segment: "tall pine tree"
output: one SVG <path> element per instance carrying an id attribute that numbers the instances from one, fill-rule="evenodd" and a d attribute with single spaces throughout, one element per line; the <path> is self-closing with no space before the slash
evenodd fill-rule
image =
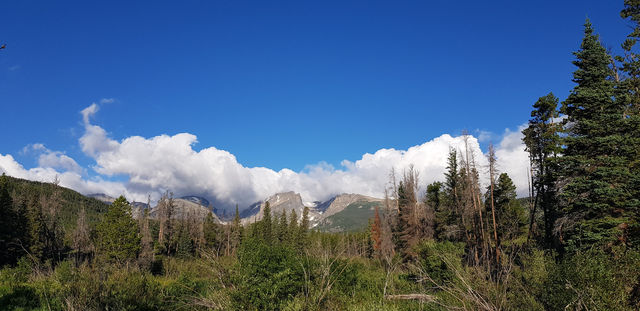
<path id="1" fill-rule="evenodd" d="M 572 250 L 593 245 L 594 243 L 610 245 L 619 237 L 624 224 L 630 222 L 630 216 L 625 209 L 629 201 L 633 199 L 630 192 L 626 190 L 627 183 L 632 177 L 624 146 L 625 142 L 622 125 L 624 118 L 624 105 L 619 101 L 614 100 L 615 92 L 611 57 L 607 53 L 594 32 L 591 23 L 587 20 L 580 50 L 574 53 L 577 59 L 573 63 L 578 69 L 573 73 L 576 85 L 562 106 L 562 112 L 567 116 L 564 155 L 561 160 L 564 178 L 561 197 L 566 216 L 561 224 L 567 249 Z"/>

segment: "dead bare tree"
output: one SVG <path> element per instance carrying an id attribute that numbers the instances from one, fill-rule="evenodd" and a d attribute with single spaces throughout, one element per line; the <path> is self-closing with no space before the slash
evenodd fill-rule
<path id="1" fill-rule="evenodd" d="M 139 219 L 140 225 L 141 242 L 141 246 L 140 253 L 138 259 L 139 265 L 144 268 L 150 268 L 154 256 L 153 249 L 152 245 L 153 243 L 149 226 L 149 219 L 150 197 L 148 197 L 147 208 L 141 209 L 140 213 L 141 215 Z"/>
<path id="2" fill-rule="evenodd" d="M 490 202 L 492 214 L 493 228 L 494 237 L 495 245 L 495 250 L 496 264 L 499 265 L 500 263 L 500 240 L 497 233 L 497 226 L 495 209 L 494 190 L 495 185 L 496 165 L 496 158 L 494 146 L 490 143 L 489 148 L 488 155 L 490 180 Z"/>
<path id="3" fill-rule="evenodd" d="M 161 247 L 166 246 L 166 249 L 162 250 L 168 254 L 170 253 L 170 247 L 167 242 L 170 242 L 172 237 L 172 219 L 174 207 L 173 197 L 173 193 L 166 191 L 161 198 L 158 204 L 158 216 L 159 226 L 158 239 L 158 243 Z"/>
<path id="4" fill-rule="evenodd" d="M 89 229 L 88 223 L 86 217 L 86 211 L 83 206 L 78 215 L 76 227 L 73 232 L 72 237 L 72 248 L 73 248 L 76 266 L 78 265 L 93 253 L 94 249 L 94 246 L 90 238 Z"/>

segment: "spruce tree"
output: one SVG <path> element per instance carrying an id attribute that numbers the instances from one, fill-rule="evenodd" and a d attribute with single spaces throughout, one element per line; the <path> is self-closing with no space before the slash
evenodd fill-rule
<path id="1" fill-rule="evenodd" d="M 98 252 L 101 259 L 107 262 L 123 263 L 135 259 L 137 254 L 140 249 L 140 238 L 138 232 L 138 227 L 131 214 L 131 207 L 124 197 L 120 196 L 111 204 L 103 218 L 97 227 L 97 242 Z"/>
<path id="2" fill-rule="evenodd" d="M 283 209 L 281 213 L 278 221 L 277 230 L 278 233 L 277 236 L 279 242 L 283 243 L 287 242 L 288 234 L 288 224 L 286 210 Z"/>
<path id="3" fill-rule="evenodd" d="M 440 182 L 433 182 L 427 186 L 425 197 L 425 204 L 427 208 L 431 208 L 434 213 L 434 238 L 437 240 L 442 240 L 445 236 L 444 232 L 446 228 L 447 224 L 447 215 L 446 211 L 442 207 L 442 192 L 443 184 Z"/>
<path id="4" fill-rule="evenodd" d="M 400 181 L 398 187 L 397 191 L 398 197 L 398 211 L 396 227 L 394 229 L 394 240 L 396 244 L 396 249 L 400 252 L 404 254 L 406 250 L 406 240 L 403 236 L 408 227 L 407 218 L 408 210 L 407 212 L 409 201 L 407 192 L 403 181 Z"/>
<path id="5" fill-rule="evenodd" d="M 613 74 L 610 57 L 594 32 L 591 23 L 587 20 L 580 50 L 574 53 L 577 59 L 573 63 L 578 69 L 573 73 L 576 85 L 562 106 L 562 111 L 567 117 L 564 155 L 561 160 L 564 178 L 561 197 L 566 217 L 567 226 L 563 228 L 567 249 L 571 250 L 596 244 L 609 244 L 614 242 L 621 233 L 619 228 L 630 221 L 630 215 L 625 210 L 629 201 L 634 200 L 627 188 L 627 182 L 633 178 L 624 146 L 625 138 L 623 133 L 624 107 L 620 101 L 614 100 L 615 93 Z"/>
<path id="6" fill-rule="evenodd" d="M 262 239 L 268 243 L 271 243 L 273 237 L 272 230 L 273 232 L 272 216 L 271 211 L 270 204 L 268 201 L 265 203 L 265 207 L 263 211 L 263 217 L 259 224 L 259 234 L 262 238 Z"/>
<path id="7" fill-rule="evenodd" d="M 298 239 L 299 233 L 298 217 L 297 214 L 294 209 L 292 209 L 290 217 L 289 225 L 288 230 L 289 235 L 288 240 L 292 242 L 292 245 Z"/>
<path id="8" fill-rule="evenodd" d="M 460 171 L 458 167 L 458 162 L 457 151 L 451 147 L 447 160 L 447 165 L 445 173 L 445 180 L 442 186 L 443 198 L 442 206 L 436 214 L 437 227 L 439 231 L 438 236 L 442 239 L 447 239 L 455 241 L 462 241 L 462 231 L 464 230 L 460 191 L 461 185 Z"/>
<path id="9" fill-rule="evenodd" d="M 215 223 L 212 213 L 210 211 L 205 218 L 203 225 L 204 244 L 207 251 L 212 251 L 217 252 L 220 241 L 220 232 L 218 224 Z"/>
<path id="10" fill-rule="evenodd" d="M 628 222 L 629 243 L 637 249 L 640 245 L 640 222 L 636 221 L 640 218 L 640 54 L 637 50 L 637 42 L 640 38 L 640 0 L 624 0 L 625 6 L 621 13 L 622 17 L 631 21 L 633 25 L 632 31 L 622 45 L 624 52 L 624 57 L 617 57 L 618 61 L 622 63 L 621 70 L 626 78 L 619 83 L 616 100 L 621 101 L 625 110 L 622 122 L 623 126 L 622 131 L 625 141 L 618 147 L 623 148 L 631 175 L 626 186 L 630 198 L 625 205 L 625 212 L 632 221 Z M 626 242 L 624 238 L 620 240 Z"/>
<path id="11" fill-rule="evenodd" d="M 299 232 L 297 238 L 298 243 L 299 245 L 299 249 L 303 249 L 307 246 L 308 242 L 308 236 L 309 238 L 308 232 L 310 228 L 309 212 L 309 208 L 305 206 L 303 210 L 303 213 L 301 221 L 299 227 Z"/>
<path id="12" fill-rule="evenodd" d="M 241 223 L 238 206 L 236 203 L 234 219 L 233 219 L 231 230 L 231 250 L 226 250 L 234 255 L 243 237 L 244 232 L 244 228 Z"/>
<path id="13" fill-rule="evenodd" d="M 193 256 L 194 246 L 193 241 L 190 237 L 188 228 L 187 224 L 185 220 L 184 220 L 179 223 L 178 231 L 176 237 L 175 236 L 176 241 L 175 242 L 176 256 L 180 258 L 187 258 Z"/>

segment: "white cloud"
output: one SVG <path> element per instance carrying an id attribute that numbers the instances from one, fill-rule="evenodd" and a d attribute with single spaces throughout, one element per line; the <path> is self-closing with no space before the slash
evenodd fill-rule
<path id="1" fill-rule="evenodd" d="M 73 159 L 66 155 L 60 152 L 54 151 L 50 151 L 52 152 L 47 152 L 40 155 L 38 161 L 39 166 L 41 167 L 62 169 L 64 171 L 71 171 L 80 174 L 84 171 Z"/>
<path id="2" fill-rule="evenodd" d="M 463 150 L 463 137 L 446 134 L 405 150 L 381 149 L 372 154 L 367 153 L 355 161 L 344 160 L 338 169 L 326 163 L 310 165 L 300 172 L 284 169 L 277 171 L 262 167 L 244 167 L 231 152 L 211 147 L 197 151 L 192 148 L 197 142 L 196 136 L 188 133 L 180 133 L 172 136 L 162 135 L 149 138 L 134 136 L 118 141 L 111 138 L 104 129 L 91 123 L 91 118 L 100 108 L 95 103 L 81 111 L 85 132 L 79 141 L 83 152 L 95 160 L 94 170 L 102 176 L 124 176 L 128 177 L 127 183 L 110 182 L 100 179 L 87 180 L 82 174 L 82 170 L 73 159 L 59 152 L 44 152 L 39 159 L 40 167 L 26 170 L 9 155 L 0 156 L 0 170 L 17 177 L 40 180 L 51 180 L 58 174 L 62 184 L 84 193 L 102 192 L 114 196 L 125 193 L 130 200 L 145 200 L 150 192 L 156 199 L 163 190 L 173 191 L 177 195 L 193 194 L 206 196 L 221 207 L 233 207 L 237 202 L 241 208 L 277 192 L 294 191 L 301 193 L 305 201 L 325 200 L 333 195 L 345 192 L 381 197 L 393 166 L 399 174 L 412 163 L 418 171 L 423 185 L 443 178 L 449 147 Z M 519 128 L 517 132 L 506 131 L 496 151 L 501 170 L 509 173 L 516 183 L 520 195 L 526 194 L 526 170 L 528 159 L 523 147 Z M 486 160 L 475 137 L 469 136 L 469 144 L 484 176 Z"/>
<path id="3" fill-rule="evenodd" d="M 113 196 L 117 196 L 123 194 L 130 197 L 131 195 L 122 183 L 106 181 L 100 178 L 92 179 L 88 179 L 74 171 L 58 171 L 52 167 L 39 167 L 26 169 L 20 164 L 9 154 L 5 155 L 0 154 L 0 172 L 14 177 L 43 182 L 52 182 L 57 178 L 62 186 L 73 189 L 85 194 L 96 193 L 107 193 Z"/>
<path id="4" fill-rule="evenodd" d="M 498 171 L 508 173 L 513 180 L 519 196 L 528 196 L 528 181 L 529 159 L 528 153 L 525 150 L 525 146 L 522 140 L 523 137 L 522 130 L 527 127 L 527 123 L 518 127 L 517 131 L 513 131 L 506 129 L 502 139 L 498 146 L 496 148 L 496 156 L 498 160 Z"/>

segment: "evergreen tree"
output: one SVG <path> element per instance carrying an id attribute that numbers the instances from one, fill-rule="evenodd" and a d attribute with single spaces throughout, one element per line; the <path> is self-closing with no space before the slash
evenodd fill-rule
<path id="1" fill-rule="evenodd" d="M 524 210 L 516 196 L 516 188 L 512 180 L 507 173 L 501 173 L 498 178 L 494 191 L 494 196 L 496 215 L 496 220 L 500 229 L 498 233 L 500 240 L 511 240 L 520 236 L 523 232 L 526 222 Z"/>
<path id="2" fill-rule="evenodd" d="M 309 237 L 308 232 L 310 227 L 309 218 L 309 208 L 305 206 L 303 210 L 303 213 L 299 228 L 299 232 L 297 238 L 298 243 L 300 251 L 301 250 L 303 249 L 307 246 Z"/>
<path id="3" fill-rule="evenodd" d="M 213 251 L 217 253 L 219 249 L 220 243 L 220 230 L 219 226 L 215 221 L 213 217 L 212 213 L 208 213 L 204 221 L 203 225 L 204 245 L 207 251 Z"/>
<path id="4" fill-rule="evenodd" d="M 532 233 L 536 213 L 538 205 L 542 208 L 544 221 L 544 235 L 545 247 L 550 248 L 553 243 L 553 230 L 555 222 L 558 217 L 557 204 L 556 182 L 558 173 L 557 156 L 561 151 L 559 134 L 562 129 L 561 123 L 557 121 L 559 114 L 557 110 L 558 99 L 550 92 L 548 95 L 539 98 L 534 105 L 528 127 L 523 130 L 523 140 L 529 153 L 532 170 L 533 204 L 530 212 L 529 237 Z"/>
<path id="5" fill-rule="evenodd" d="M 447 224 L 447 220 L 448 216 L 445 210 L 442 205 L 442 192 L 443 184 L 440 182 L 433 182 L 427 186 L 425 197 L 425 205 L 433 210 L 435 216 L 434 223 L 434 238 L 442 241 L 445 237 L 445 231 Z"/>
<path id="6" fill-rule="evenodd" d="M 408 214 L 407 207 L 409 203 L 408 195 L 404 185 L 403 181 L 400 181 L 398 187 L 397 191 L 398 197 L 398 211 L 396 227 L 393 234 L 394 236 L 394 240 L 396 244 L 396 248 L 400 253 L 404 253 L 407 247 L 406 243 L 406 239 L 403 238 L 403 233 L 407 231 L 408 224 L 406 220 L 407 219 L 406 215 Z"/>
<path id="7" fill-rule="evenodd" d="M 40 194 L 39 198 L 34 197 L 29 201 L 27 214 L 29 226 L 30 253 L 42 262 L 52 260 L 54 263 L 62 259 L 63 245 L 63 239 L 64 233 L 58 219 L 58 212 L 60 205 L 60 193 L 58 188 L 54 186 L 53 191 L 50 195 Z"/>
<path id="8" fill-rule="evenodd" d="M 398 211 L 397 230 L 396 234 L 397 238 L 397 249 L 406 259 L 410 256 L 414 255 L 414 246 L 423 238 L 429 238 L 433 237 L 432 224 L 433 216 L 430 210 L 425 209 L 417 200 L 417 191 L 418 177 L 417 173 L 412 166 L 404 173 L 398 189 Z"/>
<path id="9" fill-rule="evenodd" d="M 13 207 L 13 201 L 8 190 L 8 184 L 6 175 L 4 173 L 0 178 L 0 267 L 9 264 L 15 264 L 17 258 L 18 244 L 15 225 L 17 219 L 17 215 Z"/>
<path id="10" fill-rule="evenodd" d="M 447 160 L 447 165 L 445 173 L 445 180 L 442 186 L 443 197 L 440 210 L 436 212 L 436 219 L 438 231 L 438 237 L 441 239 L 446 239 L 454 241 L 458 241 L 462 240 L 462 233 L 464 230 L 460 188 L 461 187 L 460 172 L 458 165 L 457 151 L 452 148 L 450 148 Z"/>
<path id="11" fill-rule="evenodd" d="M 263 211 L 263 217 L 259 224 L 259 234 L 262 238 L 262 239 L 268 243 L 271 243 L 273 237 L 272 230 L 273 232 L 272 217 L 270 205 L 268 201 L 265 203 L 265 207 Z"/>
<path id="12" fill-rule="evenodd" d="M 176 256 L 180 258 L 187 258 L 193 256 L 194 246 L 193 241 L 190 236 L 187 224 L 185 220 L 184 220 L 179 223 L 178 231 L 174 238 L 176 239 L 175 244 Z"/>
<path id="13" fill-rule="evenodd" d="M 637 51 L 637 42 L 640 37 L 640 0 L 624 0 L 625 6 L 621 13 L 622 17 L 631 21 L 633 25 L 632 31 L 622 45 L 624 52 L 624 57 L 616 57 L 622 64 L 621 69 L 626 78 L 620 82 L 616 99 L 621 102 L 625 110 L 621 130 L 624 140 L 619 147 L 624 154 L 630 171 L 630 176 L 625 187 L 630 194 L 629 200 L 625 202 L 625 211 L 631 220 L 628 224 L 629 244 L 636 248 L 640 247 L 640 222 L 632 220 L 640 219 L 640 55 Z M 620 240 L 627 243 L 625 236 Z"/>
<path id="14" fill-rule="evenodd" d="M 28 201 L 28 214 L 30 245 L 29 252 L 35 257 L 42 261 L 44 261 L 47 257 L 47 231 L 43 213 L 41 208 L 36 199 L 32 198 Z"/>
<path id="15" fill-rule="evenodd" d="M 288 240 L 292 242 L 292 244 L 296 242 L 298 239 L 299 233 L 298 218 L 297 214 L 294 209 L 292 209 L 290 217 L 289 225 L 288 230 L 289 235 Z"/>
<path id="16" fill-rule="evenodd" d="M 102 260 L 109 262 L 123 263 L 135 259 L 137 254 L 140 249 L 140 238 L 138 234 L 138 227 L 131 215 L 131 207 L 124 197 L 120 195 L 110 206 L 103 218 L 97 227 L 97 245 L 99 254 Z"/>
<path id="17" fill-rule="evenodd" d="M 282 243 L 286 243 L 288 238 L 288 224 L 286 210 L 283 209 L 281 213 L 278 221 L 277 230 L 277 237 L 278 241 Z"/>
<path id="18" fill-rule="evenodd" d="M 236 254 L 235 253 L 243 237 L 243 233 L 244 228 L 241 223 L 241 219 L 240 219 L 238 206 L 236 203 L 235 211 L 235 215 L 232 223 L 231 232 L 231 250 L 226 250 L 232 254 Z"/>
<path id="19" fill-rule="evenodd" d="M 628 181 L 634 178 L 629 168 L 628 158 L 624 147 L 625 137 L 623 133 L 624 105 L 619 101 L 614 100 L 615 90 L 612 76 L 611 59 L 595 34 L 588 19 L 585 25 L 585 34 L 580 50 L 574 54 L 578 57 L 573 63 L 578 68 L 574 73 L 574 81 L 576 85 L 562 106 L 562 112 L 567 115 L 567 135 L 563 142 L 566 147 L 561 161 L 563 166 L 564 184 L 561 196 L 566 217 L 565 240 L 569 250 L 593 245 L 595 243 L 607 244 L 614 243 L 621 234 L 620 229 L 631 221 L 628 203 L 638 199 L 631 197 L 632 193 L 626 189 Z"/>

